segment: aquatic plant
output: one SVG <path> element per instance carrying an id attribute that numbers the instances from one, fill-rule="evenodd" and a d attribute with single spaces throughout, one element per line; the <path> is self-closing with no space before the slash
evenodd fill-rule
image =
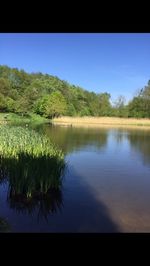
<path id="1" fill-rule="evenodd" d="M 47 193 L 51 189 L 60 189 L 62 181 L 62 177 L 65 166 L 63 152 L 54 145 L 51 142 L 46 136 L 39 134 L 33 130 L 27 128 L 19 127 L 13 127 L 6 125 L 4 126 L 0 126 L 0 175 L 1 179 L 8 179 L 9 183 L 9 190 L 12 196 L 19 195 L 23 195 L 29 198 L 33 197 L 34 195 Z"/>

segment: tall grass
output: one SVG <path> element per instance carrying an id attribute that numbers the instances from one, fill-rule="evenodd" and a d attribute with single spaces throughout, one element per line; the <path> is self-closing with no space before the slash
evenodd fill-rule
<path id="1" fill-rule="evenodd" d="M 55 118 L 52 120 L 54 123 L 67 124 L 74 126 L 73 125 L 79 126 L 78 125 L 84 126 L 85 125 L 92 126 L 96 125 L 97 126 L 102 125 L 102 126 L 106 125 L 115 126 L 113 125 L 122 126 L 129 126 L 127 125 L 136 126 L 150 126 L 150 119 L 142 118 L 128 118 L 110 117 L 87 117 L 89 116 L 81 117 L 72 117 L 62 116 L 64 117 Z"/>
<path id="2" fill-rule="evenodd" d="M 46 194 L 51 189 L 60 189 L 62 182 L 62 176 L 64 169 L 65 165 L 64 160 L 64 156 L 61 150 L 60 150 L 51 143 L 51 141 L 44 136 L 40 135 L 33 130 L 27 128 L 17 127 L 11 127 L 7 125 L 3 126 L 0 126 L 0 170 L 1 179 L 7 179 L 9 182 L 9 195 L 12 197 L 18 195 L 23 195 L 28 198 L 36 196 L 40 194 Z"/>

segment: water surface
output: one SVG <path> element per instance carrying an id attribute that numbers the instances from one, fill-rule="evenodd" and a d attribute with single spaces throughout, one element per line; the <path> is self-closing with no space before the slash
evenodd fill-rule
<path id="1" fill-rule="evenodd" d="M 9 181 L 0 182 L 0 218 L 6 220 L 11 231 L 14 232 L 150 232 L 150 134 L 150 130 L 109 128 L 79 128 L 49 125 L 32 126 L 41 134 L 45 134 L 60 148 L 64 151 L 67 167 L 63 179 L 63 187 L 57 193 L 53 193 L 47 198 L 38 199 L 26 204 L 18 200 L 10 198 L 8 193 Z"/>

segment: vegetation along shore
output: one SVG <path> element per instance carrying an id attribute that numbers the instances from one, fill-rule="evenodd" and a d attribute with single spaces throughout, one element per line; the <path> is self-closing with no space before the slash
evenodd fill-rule
<path id="1" fill-rule="evenodd" d="M 147 84 L 147 85 L 140 89 L 132 99 L 127 104 L 123 95 L 120 95 L 112 104 L 110 92 L 104 91 L 97 93 L 86 90 L 78 86 L 70 84 L 66 81 L 59 79 L 58 77 L 47 74 L 42 74 L 41 72 L 35 73 L 28 73 L 23 70 L 20 70 L 16 68 L 11 68 L 4 65 L 0 65 L 0 111 L 1 115 L 0 119 L 1 123 L 14 120 L 19 121 L 23 120 L 24 122 L 31 121 L 41 121 L 45 122 L 51 119 L 62 116 L 68 116 L 76 119 L 76 122 L 81 117 L 87 116 L 87 120 L 91 123 L 98 120 L 104 124 L 108 121 L 115 124 L 119 123 L 132 124 L 149 124 L 149 121 L 135 120 L 132 122 L 131 118 L 141 119 L 142 118 L 150 118 L 150 79 Z M 118 120 L 118 118 L 128 118 L 131 120 Z M 84 118 L 79 121 L 85 121 L 85 118 Z"/>
<path id="2" fill-rule="evenodd" d="M 25 197 L 30 198 L 40 194 L 44 194 L 48 193 L 50 189 L 59 189 L 61 186 L 62 175 L 65 167 L 64 156 L 61 150 L 60 150 L 45 136 L 39 134 L 33 130 L 25 128 L 19 126 L 15 127 L 7 125 L 0 125 L 0 170 L 1 168 L 0 177 L 0 182 L 4 179 L 9 179 L 10 191 L 11 195 L 15 196 L 22 195 Z"/>
<path id="3" fill-rule="evenodd" d="M 98 126 L 139 126 L 146 127 L 150 128 L 150 119 L 125 118 L 111 117 L 71 117 L 66 116 L 62 117 L 56 118 L 53 119 L 53 123 L 56 124 L 74 126 L 93 126 L 91 127 Z"/>

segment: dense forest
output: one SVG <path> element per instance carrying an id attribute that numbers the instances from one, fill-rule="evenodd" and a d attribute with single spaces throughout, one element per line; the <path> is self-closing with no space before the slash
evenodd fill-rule
<path id="1" fill-rule="evenodd" d="M 67 81 L 61 80 L 58 77 L 46 74 L 39 73 L 27 73 L 23 70 L 19 70 L 16 68 L 12 68 L 2 65 L 0 67 L 0 112 L 10 112 L 18 114 L 25 115 L 32 113 L 38 114 L 47 118 L 57 117 L 61 115 L 74 116 L 106 116 L 129 117 L 133 117 L 142 118 L 146 117 L 150 118 L 150 80 L 145 87 L 141 89 L 133 99 L 126 105 L 124 96 L 119 96 L 115 103 L 111 105 L 111 94 L 104 92 L 97 94 L 83 89 L 83 88 L 69 84 Z"/>

